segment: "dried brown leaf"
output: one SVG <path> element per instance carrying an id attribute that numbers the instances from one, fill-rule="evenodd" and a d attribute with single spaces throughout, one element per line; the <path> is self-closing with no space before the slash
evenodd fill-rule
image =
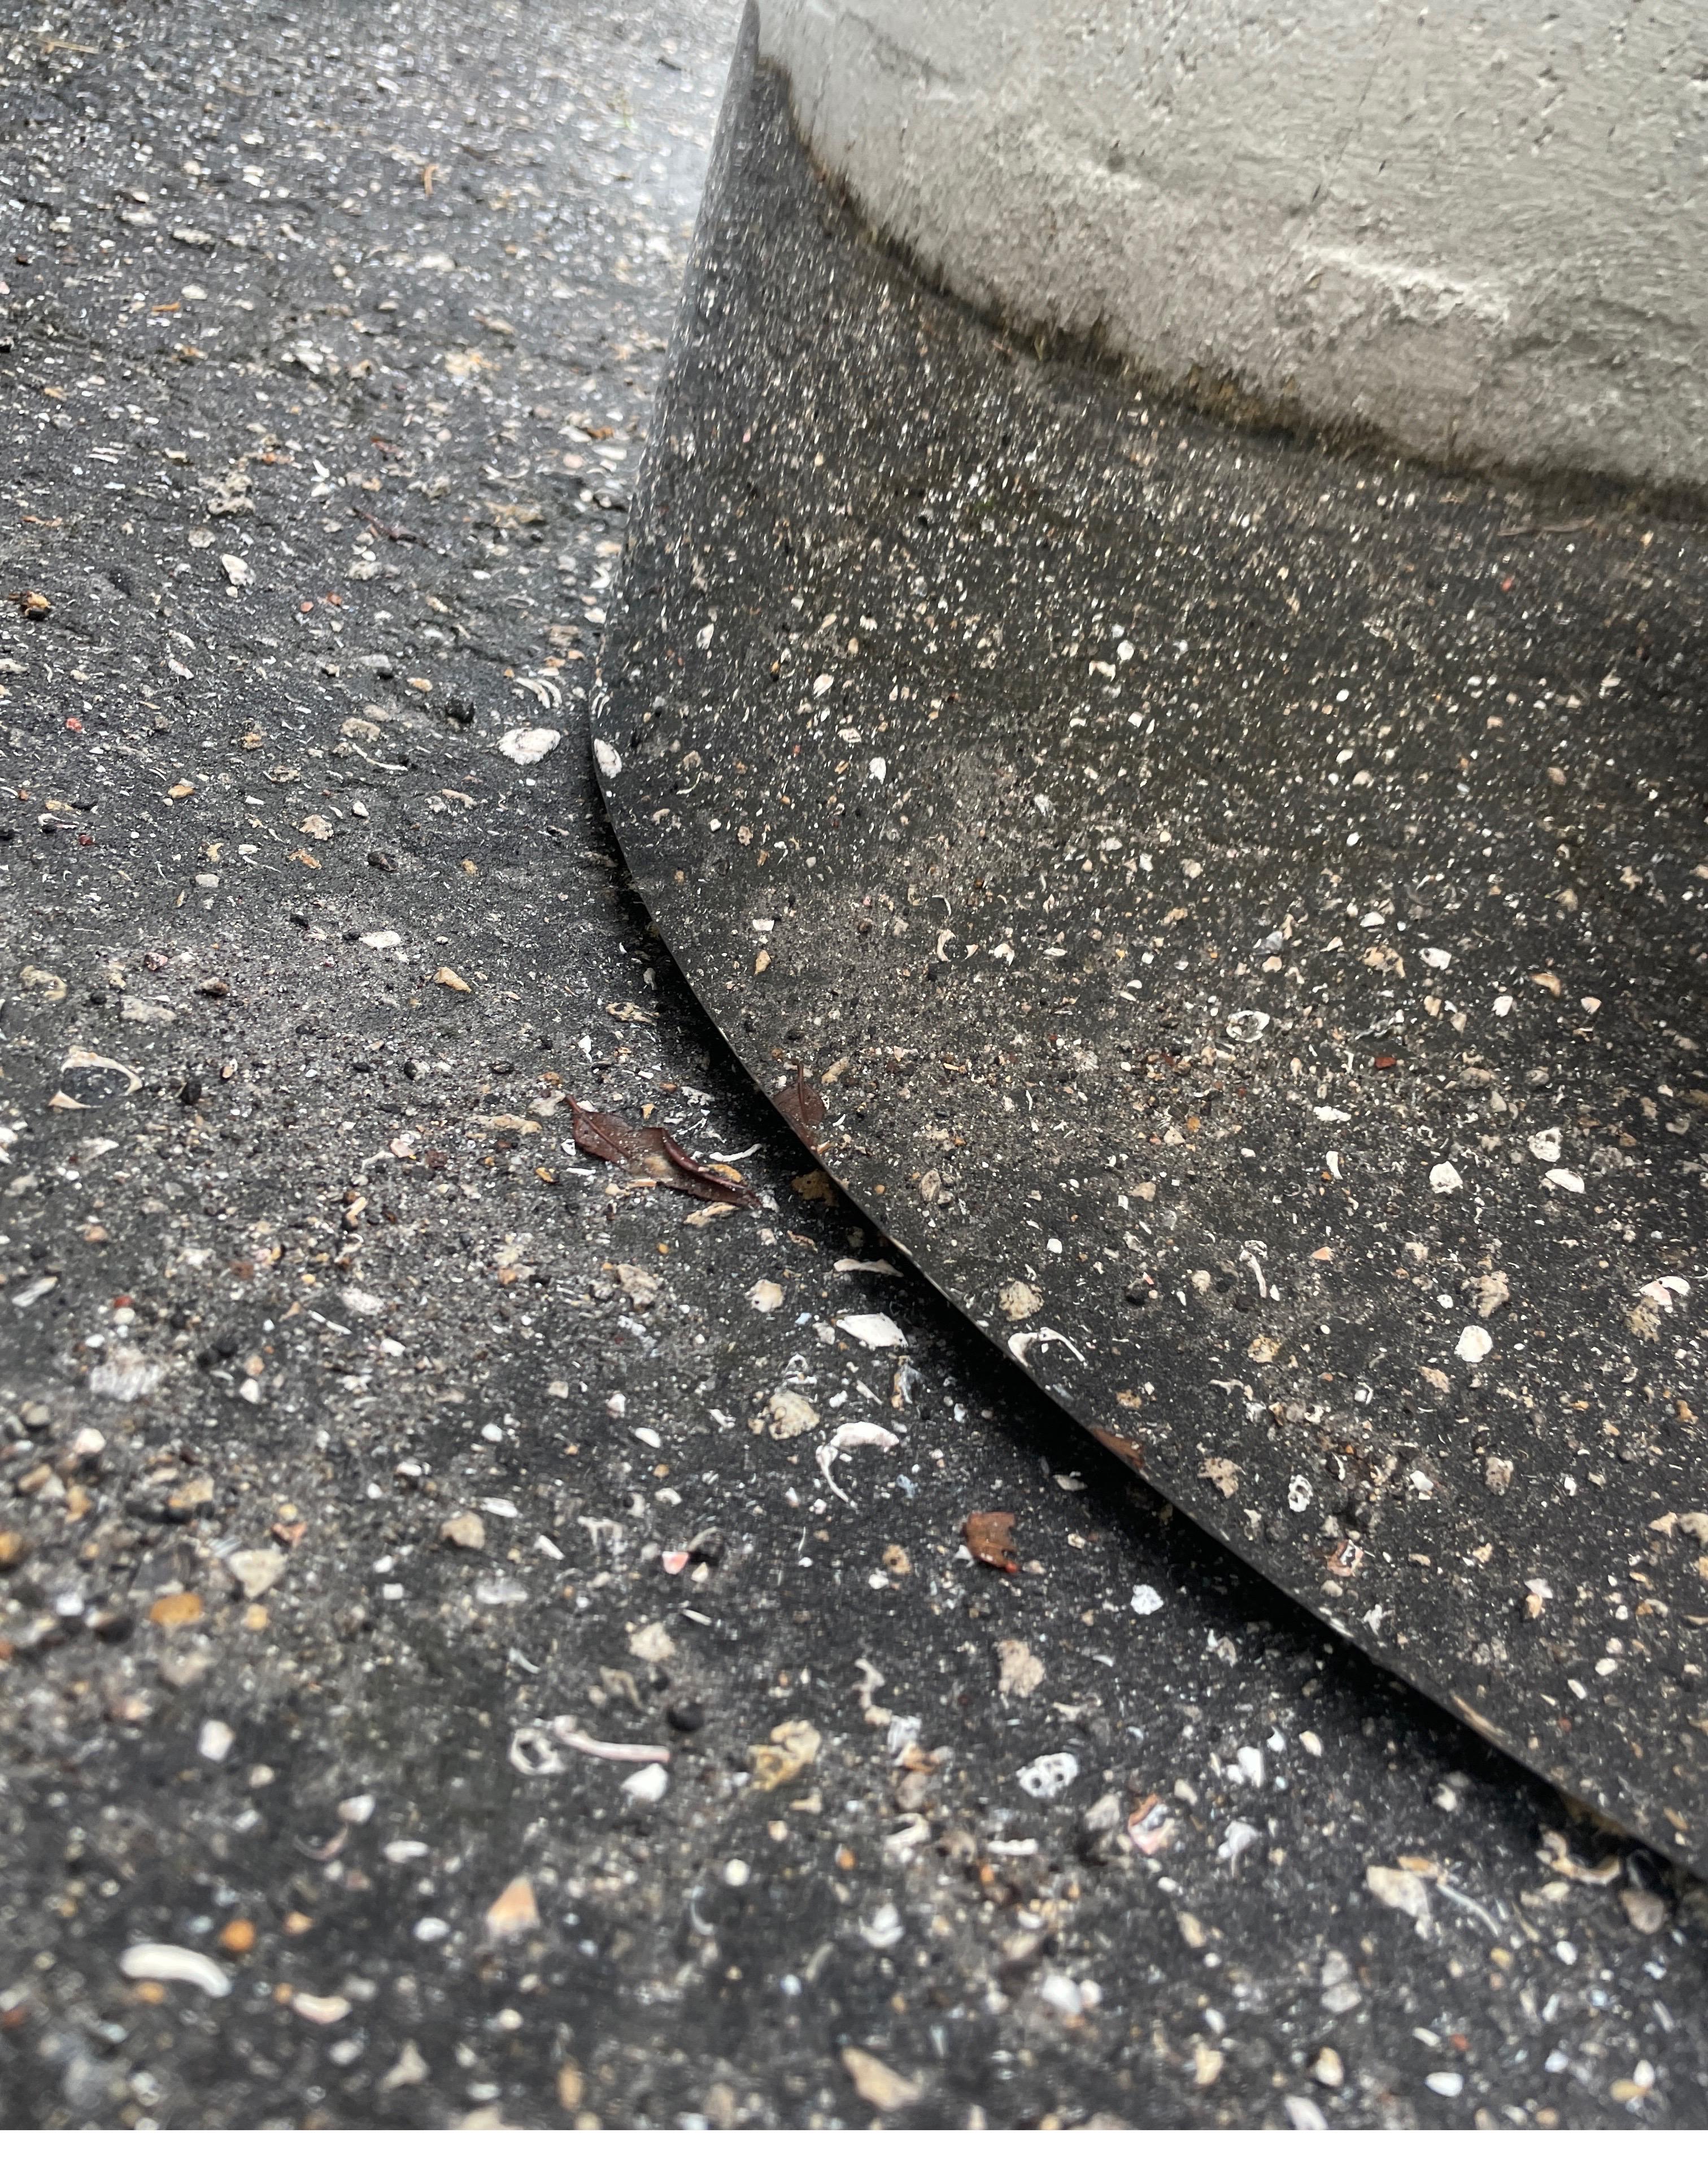
<path id="1" fill-rule="evenodd" d="M 963 1526 L 963 1536 L 974 1560 L 1008 1575 L 1018 1572 L 1020 1562 L 1011 1547 L 1016 1516 L 1012 1512 L 986 1511 L 970 1514 Z"/>
<path id="2" fill-rule="evenodd" d="M 819 1129 L 827 1116 L 826 1103 L 807 1079 L 800 1063 L 796 1063 L 794 1083 L 774 1096 L 772 1102 L 780 1114 L 808 1149 L 816 1151 L 819 1141 Z"/>
<path id="3" fill-rule="evenodd" d="M 758 1200 L 733 1169 L 700 1163 L 659 1125 L 635 1129 L 620 1116 L 597 1112 L 570 1099 L 574 1141 L 583 1152 L 618 1166 L 637 1179 L 713 1203 L 752 1207 Z"/>

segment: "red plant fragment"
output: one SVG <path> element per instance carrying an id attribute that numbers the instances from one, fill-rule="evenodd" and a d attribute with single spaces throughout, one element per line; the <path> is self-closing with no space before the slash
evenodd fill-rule
<path id="1" fill-rule="evenodd" d="M 819 1142 L 818 1128 L 826 1118 L 827 1109 L 824 1101 L 806 1078 L 800 1062 L 796 1063 L 794 1083 L 774 1096 L 772 1102 L 777 1111 L 809 1150 L 817 1151 Z"/>

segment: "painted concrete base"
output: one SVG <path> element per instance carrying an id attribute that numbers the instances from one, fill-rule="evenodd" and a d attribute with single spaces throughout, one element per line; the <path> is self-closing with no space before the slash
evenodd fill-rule
<path id="1" fill-rule="evenodd" d="M 1323 4 L 1285 11 L 1132 0 L 762 0 L 762 49 L 790 72 L 796 119 L 813 150 L 877 227 L 959 295 L 1021 323 L 1099 339 L 1161 381 L 1320 424 L 1370 431 L 1430 458 L 1595 472 L 1664 487 L 1708 481 L 1708 17 L 1676 0 L 1628 11 L 1573 0 L 1531 21 L 1490 8 Z"/>

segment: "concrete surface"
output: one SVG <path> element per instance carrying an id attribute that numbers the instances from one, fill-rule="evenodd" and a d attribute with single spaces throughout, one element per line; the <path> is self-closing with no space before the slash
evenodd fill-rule
<path id="1" fill-rule="evenodd" d="M 736 23 L 718 11 L 310 4 L 272 13 L 192 1 L 146 20 L 89 3 L 10 19 L 0 46 L 8 230 L 0 369 L 14 461 L 3 586 L 49 602 L 5 624 L 0 723 L 8 759 L 0 1578 L 0 2119 L 21 2128 L 1442 2125 L 1667 2127 L 1708 2110 L 1700 1897 L 1342 1647 L 1098 1455 L 910 1275 L 863 1269 L 884 1254 L 725 1056 L 628 892 L 586 759 L 586 689 Z M 565 1093 L 740 1158 L 764 1205 L 719 1217 L 575 1154 Z M 1016 1576 L 961 1557 L 970 1513 L 1016 1513 Z M 907 1338 L 898 1356 L 835 1324 L 882 1314 Z M 546 726 L 563 740 L 525 769 L 502 739 Z"/>
<path id="2" fill-rule="evenodd" d="M 763 49 L 791 73 L 796 118 L 818 157 L 851 189 L 866 216 L 952 290 L 1020 325 L 1094 339 L 1160 384 L 1186 387 L 1211 403 L 1379 435 L 1428 456 L 1595 472 L 1663 486 L 1708 482 L 1708 186 L 1704 179 L 1708 27 L 1685 0 L 1629 10 L 1573 0 L 1529 19 L 1509 8 L 1413 8 L 1347 0 L 1282 11 L 1152 0 L 763 0 Z"/>
<path id="3" fill-rule="evenodd" d="M 596 731 L 622 760 L 605 787 L 631 870 L 696 990 L 766 1090 L 787 1094 L 798 1066 L 825 1107 L 813 1138 L 832 1175 L 1002 1350 L 1176 1503 L 1345 1634 L 1667 1854 L 1708 1871 L 1708 1464 L 1694 1389 L 1702 1382 L 1704 1018 L 1702 637 L 1708 568 L 1700 528 L 1591 494 L 1466 477 L 1231 427 L 1072 358 L 1041 360 L 864 241 L 779 130 L 769 75 L 714 171 L 594 703 Z"/>

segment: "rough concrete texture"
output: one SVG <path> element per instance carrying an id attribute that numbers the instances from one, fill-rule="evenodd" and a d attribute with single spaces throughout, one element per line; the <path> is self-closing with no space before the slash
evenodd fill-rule
<path id="1" fill-rule="evenodd" d="M 8 242 L 0 370 L 13 465 L 3 586 L 48 601 L 6 624 L 0 720 L 8 758 L 0 1583 L 0 2119 L 33 2128 L 890 2126 L 1678 2124 L 1708 2112 L 1700 1897 L 1661 1860 L 1608 1835 L 1332 1638 L 1096 1454 L 834 1196 L 699 1016 L 625 883 L 587 768 L 582 702 L 735 20 L 679 4 L 603 16 L 456 3 L 242 9 L 191 0 L 160 16 L 68 6 L 0 38 Z M 762 1207 L 725 1212 L 576 1155 L 565 1094 L 740 1158 Z M 1016 1514 L 1014 1576 L 965 1558 L 962 1523 L 986 1510 Z M 563 740 L 521 768 L 504 738 L 545 728 Z"/>
<path id="2" fill-rule="evenodd" d="M 1278 415 L 1373 432 L 1429 456 L 1588 471 L 1697 489 L 1708 475 L 1708 195 L 1701 157 L 1708 101 L 1708 26 L 1686 0 L 1629 11 L 1576 0 L 1535 16 L 1488 6 L 1407 8 L 1351 0 L 1298 11 L 1114 0 L 762 0 L 763 49 L 790 72 L 796 116 L 816 154 L 852 191 L 866 216 L 953 290 L 1018 323 L 1094 337 L 1162 382 Z"/>
<path id="3" fill-rule="evenodd" d="M 1042 363 L 852 236 L 766 133 L 709 195 L 683 321 L 595 716 L 624 765 L 607 787 L 631 866 L 680 961 L 762 1082 L 787 1095 L 801 1065 L 824 1110 L 812 1135 L 836 1179 L 1010 1356 L 1161 1489 L 1330 1621 L 1559 1781 L 1700 1870 L 1708 1865 L 1708 1479 L 1700 1418 L 1704 1197 L 1702 610 L 1708 579 L 1700 529 L 1620 507 L 1237 431 L 1069 360 Z"/>

